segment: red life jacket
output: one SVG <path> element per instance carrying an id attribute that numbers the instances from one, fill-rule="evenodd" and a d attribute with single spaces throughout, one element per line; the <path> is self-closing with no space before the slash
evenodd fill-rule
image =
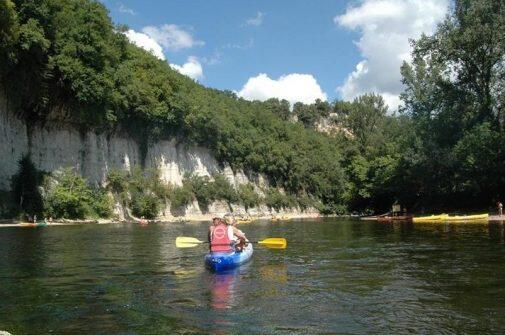
<path id="1" fill-rule="evenodd" d="M 230 252 L 233 250 L 231 246 L 231 241 L 229 237 L 228 230 L 228 226 L 224 224 L 220 224 L 215 226 L 212 232 L 211 237 L 210 248 L 211 252 Z"/>

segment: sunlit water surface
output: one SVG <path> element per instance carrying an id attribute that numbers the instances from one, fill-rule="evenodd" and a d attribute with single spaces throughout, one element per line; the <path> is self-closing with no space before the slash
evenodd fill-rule
<path id="1" fill-rule="evenodd" d="M 271 250 L 257 246 L 251 263 L 232 273 L 222 275 L 209 273 L 203 266 L 204 246 L 191 249 L 176 249 L 173 243 L 176 236 L 206 237 L 206 223 L 184 224 L 154 224 L 144 227 L 128 224 L 65 226 L 34 228 L 0 228 L 0 329 L 16 334 L 242 334 L 365 334 L 419 333 L 462 334 L 505 333 L 505 262 L 504 229 L 502 224 L 389 224 L 331 219 L 315 221 L 294 221 L 283 223 L 260 222 L 241 226 L 251 240 L 269 237 L 287 237 L 288 250 Z"/>

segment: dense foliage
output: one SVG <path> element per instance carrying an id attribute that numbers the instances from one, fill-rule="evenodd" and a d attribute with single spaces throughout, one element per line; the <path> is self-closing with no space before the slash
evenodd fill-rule
<path id="1" fill-rule="evenodd" d="M 340 130 L 339 135 L 344 157 L 342 165 L 345 169 L 348 183 L 348 208 L 363 210 L 386 210 L 393 201 L 398 201 L 417 211 L 428 209 L 434 210 L 481 209 L 491 207 L 505 196 L 505 81 L 505 2 L 489 0 L 455 1 L 453 11 L 432 36 L 423 36 L 413 43 L 412 63 L 404 63 L 401 69 L 405 88 L 402 98 L 404 105 L 396 116 L 388 113 L 381 98 L 372 94 L 359 97 L 354 102 L 335 102 L 331 107 L 333 112 L 330 117 Z"/>
<path id="2" fill-rule="evenodd" d="M 182 187 L 166 189 L 139 176 L 109 175 L 109 187 L 117 194 L 130 194 L 121 201 L 129 201 L 136 214 L 154 217 L 164 201 L 170 201 L 173 207 L 182 207 L 195 199 L 205 208 L 212 200 L 221 199 L 250 207 L 263 202 L 273 208 L 317 206 L 324 213 L 385 210 L 393 201 L 399 201 L 411 208 L 438 207 L 488 206 L 504 195 L 505 177 L 505 84 L 505 2 L 491 0 L 455 1 L 453 11 L 432 36 L 423 36 L 413 43 L 412 62 L 403 64 L 402 71 L 405 92 L 401 95 L 405 105 L 399 113 L 393 115 L 379 95 L 367 94 L 349 102 L 317 102 L 290 106 L 286 100 L 244 101 L 231 92 L 208 89 L 171 69 L 168 64 L 129 43 L 123 33 L 125 27 L 114 27 L 104 6 L 93 0 L 0 0 L 0 75 L 12 108 L 29 122 L 37 123 L 50 119 L 62 119 L 79 127 L 92 127 L 98 131 L 124 131 L 137 139 L 144 153 L 151 142 L 165 137 L 209 147 L 219 160 L 246 171 L 268 175 L 271 187 L 262 200 L 248 185 L 234 190 L 219 175 L 210 179 L 188 176 Z M 315 132 L 324 125 L 328 134 Z M 131 179 L 139 177 L 137 185 Z"/>
<path id="3" fill-rule="evenodd" d="M 432 203 L 443 203 L 454 206 L 489 205 L 504 196 L 505 180 L 505 8 L 505 2 L 488 0 L 470 1 L 456 1 L 453 14 L 445 20 L 433 36 L 424 36 L 413 43 L 413 64 L 403 64 L 402 71 L 406 90 L 402 97 L 406 104 L 405 113 L 412 119 L 416 136 L 410 141 L 411 158 L 405 161 L 405 173 L 411 177 L 412 190 L 419 198 Z"/>
<path id="4" fill-rule="evenodd" d="M 143 216 L 150 219 L 155 218 L 161 211 L 165 205 L 170 204 L 170 208 L 173 215 L 178 215 L 183 214 L 185 207 L 196 200 L 198 202 L 200 209 L 204 212 L 208 211 L 208 207 L 215 201 L 226 201 L 229 205 L 233 204 L 237 204 L 241 201 L 235 189 L 229 182 L 224 175 L 215 173 L 212 177 L 206 176 L 200 176 L 192 174 L 185 174 L 183 181 L 183 185 L 179 186 L 164 183 L 160 179 L 159 171 L 135 169 L 132 174 L 125 171 L 113 170 L 109 171 L 107 178 L 108 190 L 112 192 L 123 207 L 127 207 L 132 209 L 132 214 L 138 217 Z M 254 199 L 259 198 L 254 191 L 248 196 Z M 252 201 L 255 205 L 259 205 L 259 201 Z"/>
<path id="5" fill-rule="evenodd" d="M 47 217 L 76 219 L 108 217 L 112 214 L 112 202 L 103 188 L 91 188 L 87 183 L 85 179 L 80 176 L 72 169 L 66 169 L 51 176 L 47 176 L 44 185 L 45 194 L 44 197 L 44 215 Z"/>
<path id="6" fill-rule="evenodd" d="M 115 200 L 121 204 L 125 208 L 130 208 L 134 216 L 152 219 L 156 217 L 160 212 L 166 200 L 172 192 L 171 187 L 160 182 L 159 172 L 156 170 L 142 170 L 138 168 L 131 173 L 120 170 L 110 170 L 107 175 L 107 189 L 115 196 Z"/>
<path id="7" fill-rule="evenodd" d="M 98 187 L 91 187 L 85 180 L 71 169 L 62 170 L 51 174 L 38 170 L 28 156 L 24 156 L 19 162 L 18 172 L 12 177 L 10 197 L 3 193 L 1 195 L 3 199 L 0 209 L 3 215 L 12 217 L 18 215 L 21 219 L 32 218 L 36 215 L 39 218 L 47 217 L 75 219 L 94 218 L 105 218 L 112 215 L 112 202 L 105 189 Z"/>
<path id="8" fill-rule="evenodd" d="M 258 206 L 262 201 L 261 197 L 259 195 L 255 190 L 252 184 L 243 184 L 238 187 L 237 194 L 238 199 L 240 204 L 243 205 L 246 210 L 250 208 Z"/>
<path id="9" fill-rule="evenodd" d="M 211 178 L 207 176 L 188 175 L 187 173 L 183 181 L 183 187 L 189 189 L 192 195 L 192 197 L 198 201 L 200 209 L 205 212 L 207 211 L 210 204 L 215 201 L 222 200 L 227 202 L 228 204 L 237 203 L 238 199 L 236 191 L 223 174 L 214 174 Z"/>

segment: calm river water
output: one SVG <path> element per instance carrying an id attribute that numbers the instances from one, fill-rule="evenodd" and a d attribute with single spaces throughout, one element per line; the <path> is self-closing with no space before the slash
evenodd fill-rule
<path id="1" fill-rule="evenodd" d="M 206 224 L 155 224 L 144 227 L 129 224 L 66 226 L 34 228 L 0 228 L 0 329 L 16 334 L 326 334 L 390 334 L 394 333 L 463 334 L 505 333 L 505 264 L 504 227 L 499 224 L 390 224 L 330 219 L 315 221 L 294 221 L 283 223 L 260 222 L 241 226 L 249 238 L 284 237 L 288 238 L 288 250 L 271 250 L 257 246 L 251 263 L 232 273 L 220 275 L 210 273 L 202 266 L 205 247 L 177 250 L 172 242 L 179 235 L 205 238 Z"/>

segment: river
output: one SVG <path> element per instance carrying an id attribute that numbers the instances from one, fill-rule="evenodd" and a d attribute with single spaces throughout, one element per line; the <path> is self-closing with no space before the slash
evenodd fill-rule
<path id="1" fill-rule="evenodd" d="M 0 228 L 0 329 L 16 334 L 316 334 L 413 333 L 464 334 L 505 333 L 505 264 L 504 227 L 500 224 L 387 224 L 334 219 L 322 219 L 273 223 L 261 222 L 243 225 L 242 230 L 253 240 L 269 237 L 287 237 L 287 250 L 271 250 L 257 245 L 252 262 L 234 272 L 222 275 L 210 273 L 203 266 L 204 246 L 188 249 L 177 249 L 173 243 L 176 236 L 192 236 L 204 239 L 207 227 L 204 223 L 178 224 L 152 224 L 146 227 L 129 224 L 58 226 L 34 228 Z"/>

